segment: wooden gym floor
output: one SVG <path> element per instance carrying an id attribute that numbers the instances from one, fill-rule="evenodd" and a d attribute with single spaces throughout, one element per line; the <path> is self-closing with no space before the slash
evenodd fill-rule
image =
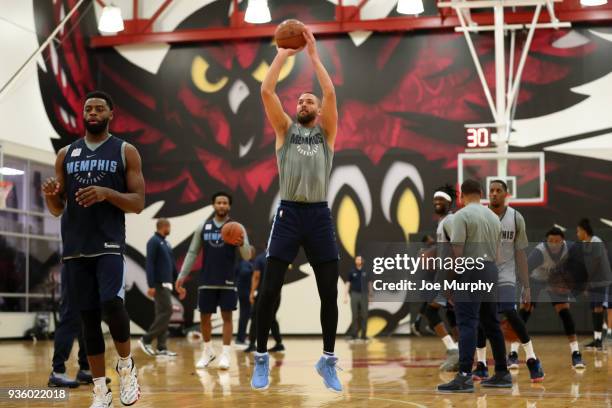
<path id="1" fill-rule="evenodd" d="M 249 384 L 253 357 L 237 349 L 233 353 L 230 371 L 217 370 L 215 361 L 208 370 L 195 370 L 194 363 L 200 355 L 199 344 L 191 344 L 184 340 L 170 339 L 169 346 L 180 355 L 175 358 L 148 357 L 141 352 L 133 338 L 132 346 L 143 394 L 142 398 L 134 407 L 188 408 L 193 407 L 361 407 L 525 407 L 529 408 L 582 406 L 597 407 L 612 407 L 612 353 L 582 352 L 588 368 L 581 374 L 570 368 L 570 355 L 567 341 L 561 336 L 541 336 L 534 339 L 535 348 L 543 363 L 546 376 L 543 384 L 531 385 L 525 365 L 514 377 L 514 389 L 496 390 L 477 389 L 474 394 L 447 395 L 435 393 L 435 385 L 452 379 L 453 373 L 440 373 L 437 368 L 444 356 L 441 342 L 434 338 L 397 337 L 373 340 L 367 344 L 350 344 L 339 337 L 336 350 L 343 371 L 338 372 L 344 387 L 343 394 L 335 394 L 325 389 L 313 366 L 320 356 L 321 338 L 286 338 L 286 354 L 275 354 L 271 360 L 271 388 L 263 392 L 251 391 Z M 5 341 L 0 343 L 0 387 L 45 387 L 47 382 L 53 350 L 53 341 Z M 71 390 L 68 402 L 11 402 L 0 399 L 0 407 L 88 407 L 91 402 L 90 385 Z M 113 369 L 107 369 L 107 375 L 111 377 L 115 408 L 120 406 L 116 374 Z M 76 375 L 76 344 L 68 366 L 68 375 Z M 114 366 L 115 351 L 107 352 L 107 367 Z M 220 338 L 214 338 L 213 345 L 220 351 Z M 107 347 L 112 344 L 107 337 Z"/>

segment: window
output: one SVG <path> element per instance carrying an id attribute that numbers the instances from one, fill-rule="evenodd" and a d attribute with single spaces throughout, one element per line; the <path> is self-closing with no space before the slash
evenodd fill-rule
<path id="1" fill-rule="evenodd" d="M 59 219 L 51 215 L 46 208 L 41 188 L 43 181 L 54 174 L 53 166 L 5 155 L 2 170 L 4 180 L 13 184 L 6 201 L 6 208 L 0 210 L 0 311 L 7 312 L 53 311 L 53 303 L 59 301 L 59 281 L 61 248 Z"/>

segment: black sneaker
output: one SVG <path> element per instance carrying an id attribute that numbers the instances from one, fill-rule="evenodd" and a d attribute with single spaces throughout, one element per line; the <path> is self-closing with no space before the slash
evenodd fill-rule
<path id="1" fill-rule="evenodd" d="M 509 371 L 502 372 L 497 372 L 489 378 L 482 381 L 481 384 L 482 387 L 495 388 L 512 388 L 512 377 Z"/>
<path id="2" fill-rule="evenodd" d="M 572 367 L 576 369 L 584 369 L 586 366 L 583 361 L 581 354 L 579 351 L 574 351 L 572 354 Z"/>
<path id="3" fill-rule="evenodd" d="M 281 343 L 277 343 L 275 346 L 269 349 L 268 348 L 268 352 L 284 352 L 285 350 L 285 348 L 283 344 Z"/>
<path id="4" fill-rule="evenodd" d="M 586 350 L 597 351 L 603 351 L 603 343 L 601 339 L 594 339 L 593 341 L 585 345 L 584 347 Z"/>
<path id="5" fill-rule="evenodd" d="M 519 367 L 519 357 L 517 352 L 511 352 L 508 354 L 507 361 L 507 365 L 508 369 L 518 369 Z"/>
<path id="6" fill-rule="evenodd" d="M 248 347 L 243 350 L 246 353 L 251 353 L 256 351 L 256 345 L 254 344 L 250 344 Z"/>
<path id="7" fill-rule="evenodd" d="M 77 374 L 76 379 L 79 383 L 84 384 L 93 384 L 93 378 L 91 370 L 88 370 L 80 369 Z M 111 380 L 109 377 L 106 377 L 106 385 L 110 384 Z"/>
<path id="8" fill-rule="evenodd" d="M 77 381 L 82 384 L 93 384 L 93 378 L 92 374 L 90 370 L 84 370 L 82 369 L 78 371 L 76 378 Z"/>
<path id="9" fill-rule="evenodd" d="M 474 387 L 471 373 L 469 374 L 458 373 L 453 380 L 445 384 L 441 384 L 437 386 L 437 391 L 443 393 L 474 393 Z"/>
<path id="10" fill-rule="evenodd" d="M 472 375 L 472 379 L 475 381 L 479 381 L 487 379 L 489 375 L 487 366 L 482 362 L 478 362 L 476 368 L 477 369 L 473 371 Z"/>
<path id="11" fill-rule="evenodd" d="M 538 359 L 530 358 L 526 363 L 529 369 L 531 381 L 533 383 L 540 383 L 544 381 L 544 374 L 541 363 Z"/>
<path id="12" fill-rule="evenodd" d="M 79 386 L 79 381 L 71 379 L 64 373 L 52 372 L 49 376 L 48 383 L 48 387 L 72 388 L 75 388 Z"/>

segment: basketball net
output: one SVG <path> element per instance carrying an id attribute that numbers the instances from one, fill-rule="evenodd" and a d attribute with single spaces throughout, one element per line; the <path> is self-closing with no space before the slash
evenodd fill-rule
<path id="1" fill-rule="evenodd" d="M 6 202 L 7 198 L 11 191 L 13 187 L 13 183 L 9 181 L 0 181 L 0 209 L 2 209 L 6 208 Z"/>

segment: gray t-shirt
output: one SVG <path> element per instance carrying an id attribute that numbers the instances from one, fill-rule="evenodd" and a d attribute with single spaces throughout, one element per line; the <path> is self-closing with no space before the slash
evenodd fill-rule
<path id="1" fill-rule="evenodd" d="M 501 235 L 501 224 L 497 215 L 488 208 L 483 206 L 479 203 L 473 203 L 466 206 L 454 214 L 452 219 L 451 238 L 452 244 L 456 244 L 465 243 L 463 257 L 469 257 L 473 258 L 482 257 L 486 261 L 495 262 L 497 250 L 499 246 Z"/>
<path id="2" fill-rule="evenodd" d="M 333 152 L 327 143 L 323 130 L 317 125 L 312 128 L 305 128 L 294 122 L 289 128 L 285 136 L 285 141 L 283 145 L 277 152 L 277 159 L 280 183 L 280 196 L 282 200 L 313 203 L 326 201 L 333 158 Z"/>
<path id="3" fill-rule="evenodd" d="M 511 207 L 506 207 L 506 209 L 500 218 L 501 226 L 501 239 L 500 256 L 497 263 L 499 271 L 499 284 L 516 284 L 517 275 L 516 270 L 515 251 L 519 250 L 524 250 L 528 245 L 528 240 L 526 234 L 526 230 L 525 221 L 522 215 L 518 211 Z"/>

